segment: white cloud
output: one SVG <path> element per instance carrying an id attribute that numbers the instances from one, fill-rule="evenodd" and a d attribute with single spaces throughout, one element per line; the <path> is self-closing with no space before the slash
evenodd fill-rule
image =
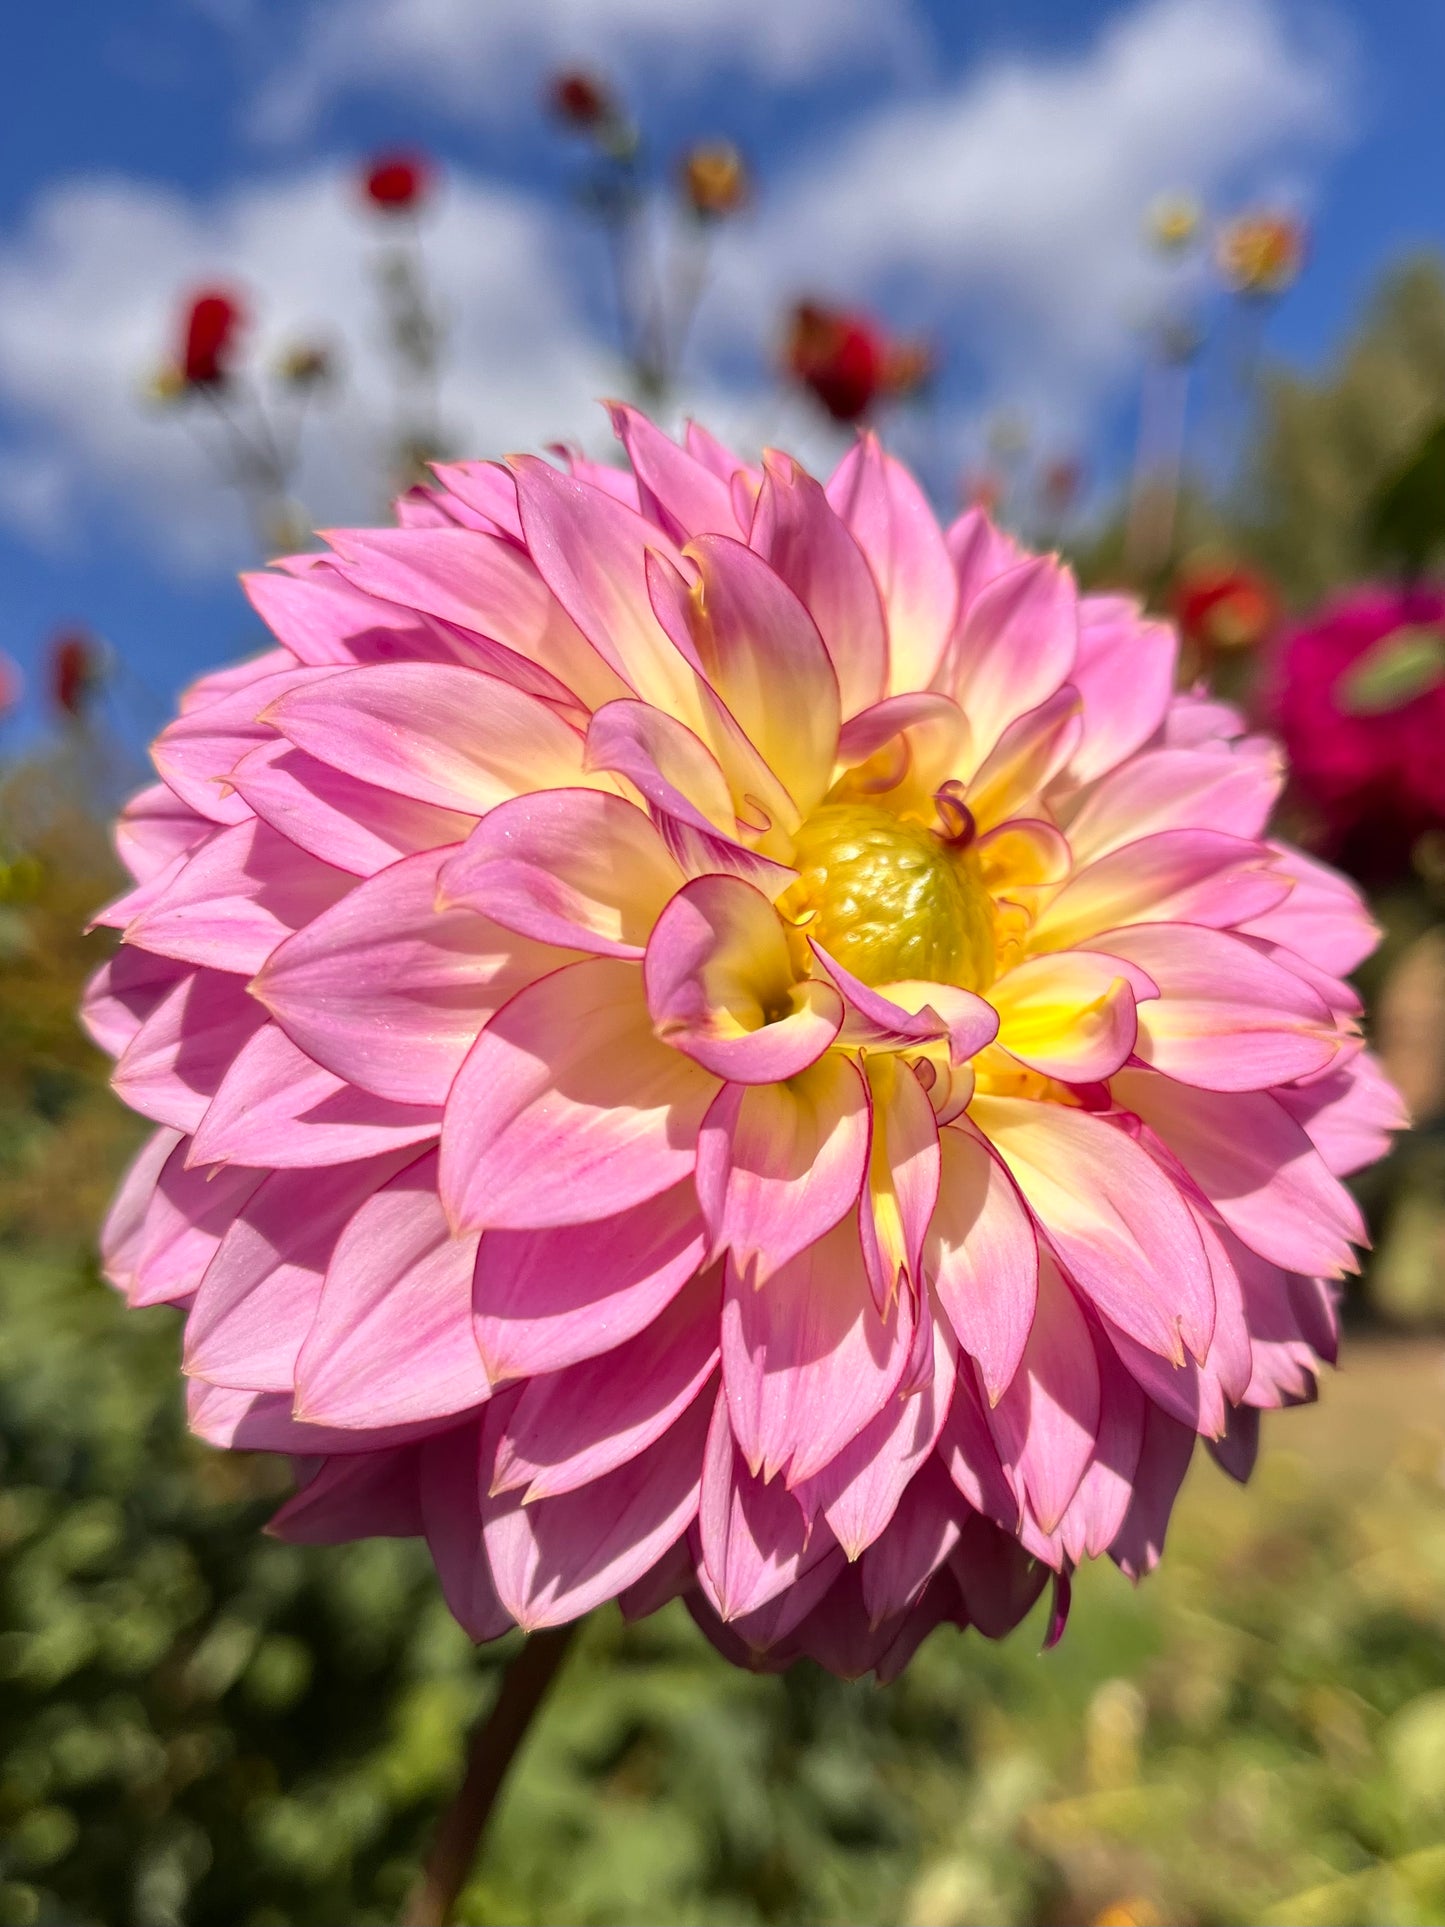
<path id="1" fill-rule="evenodd" d="M 917 453 L 940 475 L 963 464 L 974 424 L 1001 401 L 1025 409 L 1045 437 L 1080 446 L 1103 401 L 1138 365 L 1137 322 L 1157 298 L 1162 269 L 1140 242 L 1141 211 L 1160 189 L 1183 185 L 1217 198 L 1289 177 L 1307 189 L 1342 125 L 1339 48 L 1306 33 L 1271 0 L 1143 0 L 1077 55 L 987 64 L 926 94 L 866 113 L 771 184 L 753 220 L 723 233 L 695 358 L 702 386 L 687 397 L 701 415 L 745 444 L 774 437 L 817 459 L 835 444 L 795 401 L 780 415 L 766 377 L 779 310 L 803 290 L 870 302 L 910 325 L 930 325 L 976 374 L 968 412 L 932 423 Z M 38 538 L 103 504 L 173 565 L 202 569 L 246 559 L 240 514 L 224 515 L 207 464 L 174 416 L 146 413 L 136 391 L 172 333 L 177 296 L 201 280 L 234 279 L 251 292 L 264 351 L 298 335 L 339 335 L 348 383 L 316 434 L 298 492 L 323 523 L 377 517 L 390 384 L 372 283 L 377 234 L 339 173 L 318 171 L 248 183 L 201 202 L 130 180 L 73 181 L 41 197 L 19 236 L 0 240 L 0 404 L 14 428 L 0 442 L 0 516 Z M 591 398 L 620 386 L 619 370 L 585 298 L 601 254 L 579 244 L 576 217 L 542 199 L 456 173 L 429 229 L 426 253 L 451 330 L 446 416 L 467 451 L 484 454 L 581 433 L 595 445 L 607 440 Z M 611 0 L 641 17 L 661 0 Z"/>
<path id="2" fill-rule="evenodd" d="M 242 189 L 214 203 L 191 203 L 157 187 L 121 180 L 74 182 L 42 198 L 20 240 L 0 249 L 0 397 L 14 426 L 0 454 L 0 515 L 35 532 L 42 508 L 50 527 L 103 501 L 176 565 L 200 569 L 245 556 L 240 512 L 219 507 L 210 421 L 201 406 L 162 411 L 145 405 L 141 389 L 175 336 L 177 303 L 198 284 L 221 282 L 241 289 L 256 317 L 254 357 L 258 366 L 295 338 L 332 340 L 339 348 L 345 386 L 310 433 L 298 492 L 322 520 L 373 519 L 380 513 L 385 442 L 395 417 L 395 389 L 381 334 L 375 277 L 377 228 L 355 209 L 352 186 L 329 171 Z M 445 420 L 470 447 L 502 450 L 573 431 L 596 393 L 617 386 L 617 370 L 575 313 L 555 217 L 522 195 L 458 179 L 432 222 L 426 249 L 438 303 L 451 324 L 451 367 L 444 398 Z M 43 492 L 21 486 L 31 472 L 45 475 Z"/>
<path id="3" fill-rule="evenodd" d="M 1260 187 L 1287 161 L 1302 182 L 1346 132 L 1349 110 L 1337 30 L 1318 13 L 1301 22 L 1270 0 L 1150 0 L 1116 17 L 1082 55 L 988 63 L 927 98 L 891 104 L 854 128 L 768 197 L 752 242 L 725 289 L 732 315 L 804 287 L 845 298 L 889 296 L 914 317 L 944 330 L 979 367 L 984 389 L 1046 414 L 1072 414 L 1078 428 L 1103 387 L 1138 358 L 1137 325 L 1155 309 L 1171 271 L 1142 245 L 1142 213 L 1162 189 L 1190 189 L 1217 206 Z"/>
<path id="4" fill-rule="evenodd" d="M 275 74 L 254 108 L 254 130 L 265 137 L 290 138 L 305 130 L 332 99 L 355 90 L 412 92 L 460 118 L 534 112 L 541 79 L 559 66 L 584 63 L 640 87 L 681 93 L 723 70 L 768 85 L 797 85 L 864 62 L 898 71 L 918 47 L 919 31 L 908 0 L 316 0 L 295 49 Z"/>

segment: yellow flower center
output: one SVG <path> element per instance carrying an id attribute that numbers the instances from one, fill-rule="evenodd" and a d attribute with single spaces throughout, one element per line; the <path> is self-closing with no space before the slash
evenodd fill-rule
<path id="1" fill-rule="evenodd" d="M 857 978 L 870 985 L 915 978 L 949 983 L 973 990 L 983 990 L 996 975 L 993 907 L 973 851 L 960 849 L 923 824 L 897 816 L 877 803 L 848 801 L 826 804 L 805 820 L 795 835 L 793 863 L 801 875 L 779 902 L 779 910 L 803 939 L 812 938 Z"/>

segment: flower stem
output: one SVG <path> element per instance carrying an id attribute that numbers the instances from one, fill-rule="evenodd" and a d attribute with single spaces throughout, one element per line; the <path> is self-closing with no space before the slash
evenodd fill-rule
<path id="1" fill-rule="evenodd" d="M 420 1876 L 409 1897 L 403 1919 L 404 1927 L 445 1927 L 475 1858 L 479 1843 L 512 1761 L 564 1657 L 576 1627 L 568 1625 L 531 1634 L 505 1673 L 494 1707 L 473 1728 L 463 1783 L 441 1820 Z"/>

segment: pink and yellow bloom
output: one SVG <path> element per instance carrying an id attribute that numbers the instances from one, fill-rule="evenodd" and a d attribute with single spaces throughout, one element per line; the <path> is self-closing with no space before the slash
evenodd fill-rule
<path id="1" fill-rule="evenodd" d="M 476 1638 L 568 1621 L 611 1597 L 640 1614 L 679 1594 L 724 1653 L 760 1666 L 808 1654 L 841 1673 L 894 1673 L 940 1621 L 1005 1633 L 1054 1577 L 1057 1629 L 1075 1565 L 1106 1550 L 1132 1574 L 1152 1566 L 1197 1436 L 1242 1477 L 1262 1410 L 1306 1399 L 1335 1345 L 1335 1291 L 1364 1229 L 1340 1177 L 1380 1153 L 1399 1107 L 1359 1038 L 1348 974 L 1376 934 L 1351 885 L 1265 834 L 1280 763 L 1228 708 L 1173 690 L 1175 636 L 1123 598 L 1082 596 L 1056 558 L 1025 555 L 975 510 L 942 531 L 911 476 L 865 436 L 824 487 L 782 454 L 750 467 L 695 427 L 679 447 L 630 409 L 614 411 L 630 467 L 460 464 L 402 502 L 396 531 L 348 531 L 248 583 L 277 647 L 196 684 L 154 749 L 161 781 L 129 805 L 118 836 L 136 885 L 104 918 L 125 936 L 87 1002 L 122 1095 L 160 1127 L 123 1186 L 104 1235 L 107 1272 L 133 1303 L 182 1306 L 192 1425 L 213 1443 L 291 1453 L 302 1482 L 273 1529 L 302 1542 L 425 1533 L 452 1609 Z"/>

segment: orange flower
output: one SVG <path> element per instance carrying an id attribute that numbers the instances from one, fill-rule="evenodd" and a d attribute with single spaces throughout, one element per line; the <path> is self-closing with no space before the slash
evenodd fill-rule
<path id="1" fill-rule="evenodd" d="M 684 156 L 681 167 L 682 186 L 687 203 L 700 219 L 721 219 L 737 212 L 748 200 L 750 183 L 747 167 L 738 149 L 728 141 L 714 141 L 696 144 Z"/>
<path id="2" fill-rule="evenodd" d="M 1265 297 L 1284 293 L 1298 277 L 1304 261 L 1306 235 L 1303 223 L 1284 212 L 1261 211 L 1242 214 L 1224 226 L 1217 241 L 1217 261 L 1220 272 L 1230 290 L 1243 295 Z"/>

